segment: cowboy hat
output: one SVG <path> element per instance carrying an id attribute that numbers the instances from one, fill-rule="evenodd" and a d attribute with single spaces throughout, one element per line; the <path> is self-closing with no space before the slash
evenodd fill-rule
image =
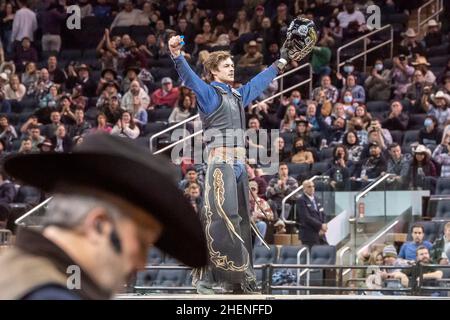
<path id="1" fill-rule="evenodd" d="M 424 65 L 430 66 L 430 65 L 427 60 L 426 57 L 422 56 L 418 56 L 420 57 L 417 57 L 415 61 L 411 63 L 413 66 Z"/>
<path id="2" fill-rule="evenodd" d="M 438 22 L 434 19 L 432 19 L 428 21 L 427 26 L 430 27 L 437 27 L 439 26 Z"/>
<path id="3" fill-rule="evenodd" d="M 417 35 L 413 28 L 408 28 L 406 32 L 402 34 L 404 35 L 402 36 L 411 37 L 416 37 Z"/>
<path id="4" fill-rule="evenodd" d="M 425 146 L 421 144 L 419 144 L 413 151 L 413 153 L 426 153 L 430 155 L 431 155 L 431 151 Z"/>
<path id="5" fill-rule="evenodd" d="M 104 75 L 108 72 L 112 73 L 115 80 L 117 77 L 117 73 L 114 69 L 110 68 L 106 68 L 102 70 L 101 73 L 101 78 L 104 78 Z"/>
<path id="6" fill-rule="evenodd" d="M 436 101 L 434 100 L 441 98 L 441 99 L 445 99 L 447 104 L 449 105 L 450 103 L 450 95 L 443 92 L 443 91 L 439 91 L 435 94 L 432 94 L 430 97 L 433 102 L 436 103 Z"/>
<path id="7" fill-rule="evenodd" d="M 132 65 L 130 66 L 129 66 L 124 70 L 123 75 L 125 77 L 127 76 L 128 72 L 129 71 L 133 70 L 138 76 L 141 71 L 141 68 L 136 65 Z"/>
<path id="8" fill-rule="evenodd" d="M 55 153 L 18 155 L 10 156 L 5 162 L 4 167 L 6 172 L 26 183 L 47 191 L 68 192 L 66 186 L 83 188 L 88 187 L 121 197 L 135 206 L 139 207 L 159 221 L 163 227 L 163 232 L 156 246 L 182 262 L 193 267 L 200 267 L 205 265 L 207 261 L 207 251 L 204 233 L 198 216 L 177 187 L 175 170 L 166 158 L 153 155 L 148 151 L 120 137 L 103 134 L 94 134 L 85 137 L 83 142 L 74 149 L 73 153 Z"/>

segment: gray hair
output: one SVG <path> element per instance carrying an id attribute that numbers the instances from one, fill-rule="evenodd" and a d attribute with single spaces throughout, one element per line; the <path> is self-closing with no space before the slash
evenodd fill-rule
<path id="1" fill-rule="evenodd" d="M 46 211 L 46 214 L 44 218 L 44 226 L 54 225 L 70 229 L 79 226 L 93 209 L 100 207 L 106 209 L 107 215 L 116 220 L 121 214 L 119 209 L 114 205 L 99 199 L 92 196 L 77 194 L 56 194 L 50 202 Z"/>

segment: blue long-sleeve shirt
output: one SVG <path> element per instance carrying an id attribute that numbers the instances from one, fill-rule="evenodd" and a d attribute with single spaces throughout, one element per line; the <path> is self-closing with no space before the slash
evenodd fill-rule
<path id="1" fill-rule="evenodd" d="M 177 71 L 184 84 L 195 93 L 200 111 L 206 115 L 208 115 L 212 113 L 220 107 L 220 99 L 219 95 L 212 85 L 219 86 L 228 92 L 231 92 L 231 88 L 229 85 L 219 82 L 212 82 L 208 84 L 201 79 L 191 68 L 183 55 L 180 55 L 173 59 Z M 245 108 L 264 91 L 277 75 L 278 71 L 276 67 L 272 65 L 254 77 L 245 85 L 236 90 L 242 95 L 244 109 Z M 233 167 L 237 181 L 245 169 L 244 164 L 238 162 L 233 165 Z"/>
<path id="2" fill-rule="evenodd" d="M 219 95 L 212 85 L 219 86 L 231 93 L 231 88 L 229 85 L 219 82 L 211 82 L 210 85 L 203 81 L 191 68 L 183 55 L 180 55 L 174 59 L 175 67 L 181 79 L 182 79 L 186 86 L 193 90 L 196 95 L 200 111 L 207 115 L 212 113 L 220 107 L 220 99 Z M 276 67 L 272 65 L 251 79 L 248 83 L 236 90 L 242 95 L 244 109 L 256 98 L 263 92 L 277 75 L 278 71 Z"/>

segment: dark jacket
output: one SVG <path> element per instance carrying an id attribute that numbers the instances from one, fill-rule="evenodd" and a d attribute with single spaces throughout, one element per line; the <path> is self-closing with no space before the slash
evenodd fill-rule
<path id="1" fill-rule="evenodd" d="M 325 222 L 325 215 L 324 210 L 318 198 L 314 196 L 317 208 L 317 210 L 314 206 L 311 200 L 304 194 L 297 200 L 297 212 L 296 219 L 300 226 L 299 229 L 299 238 L 303 244 L 309 245 L 322 244 L 327 244 L 327 241 L 325 235 L 319 236 L 319 232 Z"/>
<path id="2" fill-rule="evenodd" d="M 63 147 L 63 152 L 71 152 L 73 144 L 72 141 L 72 139 L 66 135 L 63 139 L 63 143 L 62 141 Z M 55 136 L 51 138 L 51 141 L 54 147 L 56 148 L 57 146 L 57 137 Z"/>
<path id="3" fill-rule="evenodd" d="M 14 200 L 17 194 L 17 191 L 13 183 L 12 183 L 8 181 L 4 181 L 0 186 L 0 202 L 6 203 L 10 203 L 14 202 Z"/>

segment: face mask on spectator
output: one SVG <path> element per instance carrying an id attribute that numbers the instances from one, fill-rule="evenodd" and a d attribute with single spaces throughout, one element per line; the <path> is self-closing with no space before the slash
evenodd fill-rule
<path id="1" fill-rule="evenodd" d="M 352 96 L 344 96 L 343 101 L 344 99 L 344 102 L 348 104 L 352 102 L 353 99 Z"/>
<path id="2" fill-rule="evenodd" d="M 293 98 L 292 102 L 296 105 L 298 105 L 300 102 L 300 98 Z"/>
<path id="3" fill-rule="evenodd" d="M 352 66 L 344 66 L 344 71 L 347 73 L 352 73 L 354 71 L 354 67 Z"/>
<path id="4" fill-rule="evenodd" d="M 433 121 L 432 120 L 428 118 L 428 120 L 427 118 L 424 122 L 424 126 L 427 127 L 427 128 L 432 126 L 433 125 Z"/>
<path id="5" fill-rule="evenodd" d="M 376 64 L 375 67 L 376 70 L 379 71 L 383 70 L 383 64 Z"/>

